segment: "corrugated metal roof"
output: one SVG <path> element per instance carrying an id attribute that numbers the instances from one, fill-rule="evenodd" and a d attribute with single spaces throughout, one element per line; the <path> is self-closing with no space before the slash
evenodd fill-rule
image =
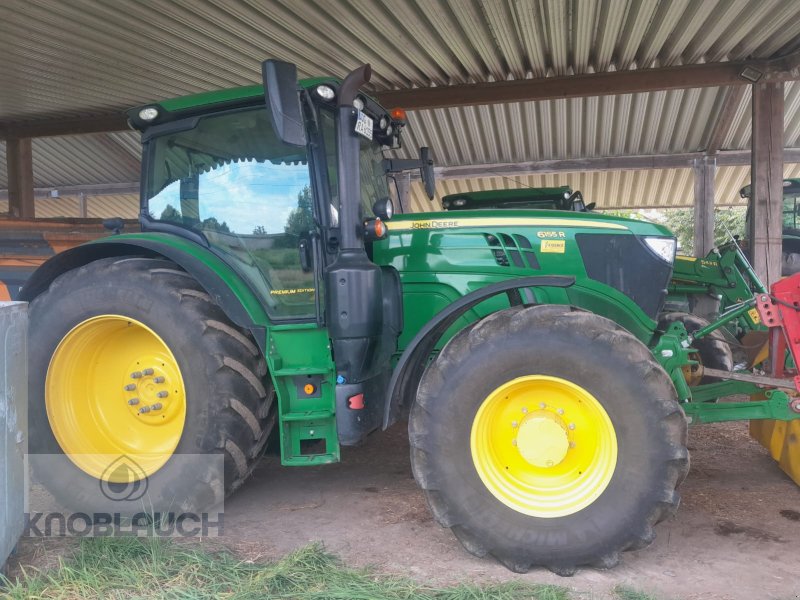
<path id="1" fill-rule="evenodd" d="M 581 191 L 586 202 L 596 202 L 598 209 L 637 208 L 671 208 L 692 206 L 694 199 L 694 185 L 692 169 L 678 169 L 627 170 L 545 173 L 507 177 L 478 177 L 466 179 L 449 179 L 437 181 L 435 198 L 432 202 L 426 197 L 421 181 L 413 181 L 410 188 L 410 212 L 441 210 L 441 198 L 446 195 L 471 191 L 533 187 L 552 187 L 566 185 Z M 739 197 L 739 190 L 749 183 L 750 168 L 746 166 L 718 168 L 715 177 L 715 204 L 719 206 L 742 205 L 746 203 Z M 800 164 L 786 164 L 784 170 L 784 177 L 800 177 Z"/>
<path id="2" fill-rule="evenodd" d="M 262 58 L 273 56 L 296 62 L 302 75 L 343 74 L 363 62 L 373 63 L 375 90 L 523 78 L 749 58 L 765 58 L 800 48 L 800 4 L 783 0 L 602 0 L 598 1 L 474 0 L 364 0 L 314 1 L 148 0 L 144 2 L 28 0 L 0 4 L 0 77 L 14 84 L 0 89 L 0 119 L 89 114 L 197 91 L 257 82 Z"/>
<path id="3" fill-rule="evenodd" d="M 144 0 L 139 2 L 36 0 L 0 2 L 0 122 L 59 117 L 79 117 L 119 110 L 142 102 L 259 81 L 261 59 L 274 56 L 297 63 L 301 75 L 343 74 L 364 61 L 373 64 L 373 90 L 576 74 L 784 55 L 800 48 L 800 2 L 781 0 L 313 0 Z M 412 155 L 418 145 L 430 145 L 438 165 L 520 162 L 563 158 L 687 152 L 704 149 L 725 97 L 723 89 L 708 88 L 413 112 L 404 154 Z M 138 179 L 138 143 L 133 133 L 36 139 L 34 174 L 36 186 L 128 182 Z M 800 147 L 800 83 L 786 85 L 786 146 Z M 749 147 L 750 125 L 749 96 L 745 94 L 722 149 L 743 149 Z M 623 189 L 637 189 L 634 175 L 622 173 Z M 5 158 L 0 154 L 0 188 L 6 187 Z"/>
<path id="4" fill-rule="evenodd" d="M 67 195 L 56 198 L 36 198 L 35 203 L 36 218 L 102 218 L 121 217 L 125 219 L 137 219 L 139 210 L 139 197 L 135 194 L 120 194 L 118 195 L 86 196 L 86 203 L 87 211 L 85 215 L 81 215 L 80 206 L 80 197 L 72 195 Z M 0 199 L 0 214 L 8 211 L 8 201 Z"/>
<path id="5" fill-rule="evenodd" d="M 35 138 L 32 143 L 34 182 L 34 187 L 51 187 L 108 183 L 126 183 L 138 181 L 140 168 L 140 149 L 139 134 L 134 131 L 109 134 L 91 134 L 78 136 Z M 7 187 L 7 173 L 5 143 L 0 141 L 0 190 Z"/>
<path id="6" fill-rule="evenodd" d="M 719 88 L 695 89 L 555 100 L 414 111 L 409 111 L 409 123 L 405 144 L 407 154 L 420 145 L 432 146 L 436 163 L 442 166 L 489 163 L 505 163 L 568 158 L 692 152 L 703 149 L 709 137 L 724 96 Z"/>

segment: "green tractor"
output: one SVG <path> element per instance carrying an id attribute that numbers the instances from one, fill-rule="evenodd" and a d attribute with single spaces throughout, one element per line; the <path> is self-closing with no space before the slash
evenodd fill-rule
<path id="1" fill-rule="evenodd" d="M 782 230 L 782 275 L 787 276 L 800 272 L 800 227 L 797 222 L 800 209 L 798 202 L 800 198 L 800 179 L 784 179 L 783 185 Z M 751 186 L 747 185 L 740 190 L 740 196 L 747 199 L 751 198 Z M 746 220 L 746 231 L 750 232 L 750 209 L 748 209 Z"/>
<path id="2" fill-rule="evenodd" d="M 31 453 L 64 455 L 61 466 L 39 476 L 68 505 L 83 502 L 77 482 L 117 482 L 107 464 L 123 456 L 134 458 L 152 494 L 181 495 L 184 511 L 218 502 L 244 482 L 273 439 L 286 467 L 338 462 L 341 446 L 357 445 L 373 432 L 408 418 L 412 469 L 435 517 L 474 555 L 491 555 L 518 573 L 540 564 L 566 576 L 582 565 L 613 567 L 623 550 L 642 548 L 654 540 L 654 526 L 677 510 L 679 485 L 688 471 L 687 416 L 702 421 L 800 418 L 786 390 L 792 380 L 763 377 L 688 385 L 686 373 L 696 363 L 693 339 L 680 321 L 659 329 L 658 320 L 673 270 L 675 238 L 660 225 L 590 213 L 508 209 L 393 215 L 386 172 L 420 168 L 430 196 L 433 192 L 432 164 L 423 150 L 419 160 L 385 160 L 383 150 L 399 147 L 405 113 L 386 110 L 359 90 L 371 77 L 366 64 L 340 81 L 329 77 L 297 81 L 295 65 L 266 60 L 263 84 L 153 103 L 128 112 L 132 126 L 142 133 L 141 233 L 113 235 L 66 251 L 49 260 L 23 285 L 22 298 L 30 301 Z M 214 475 L 201 462 L 178 468 L 179 456 L 222 455 L 225 473 Z M 767 396 L 749 403 L 712 402 L 729 393 L 763 394 Z"/>

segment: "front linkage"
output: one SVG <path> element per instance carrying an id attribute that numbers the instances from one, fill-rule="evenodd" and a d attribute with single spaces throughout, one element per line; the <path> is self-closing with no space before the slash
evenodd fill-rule
<path id="1" fill-rule="evenodd" d="M 708 423 L 741 420 L 762 420 L 791 421 L 800 418 L 800 376 L 795 366 L 800 355 L 800 274 L 782 280 L 774 284 L 770 294 L 750 271 L 758 291 L 749 299 L 730 307 L 710 324 L 690 334 L 681 322 L 672 323 L 661 335 L 653 350 L 654 355 L 670 376 L 682 402 L 684 410 L 693 423 Z M 693 343 L 723 328 L 740 325 L 744 316 L 751 317 L 753 309 L 757 311 L 761 322 L 768 329 L 770 353 L 766 360 L 759 362 L 757 371 L 740 370 L 728 372 L 705 368 L 700 363 L 698 350 L 692 347 Z M 689 371 L 695 377 L 707 375 L 719 381 L 692 386 L 687 381 Z M 751 402 L 718 402 L 717 399 L 733 395 L 746 395 L 751 397 Z"/>

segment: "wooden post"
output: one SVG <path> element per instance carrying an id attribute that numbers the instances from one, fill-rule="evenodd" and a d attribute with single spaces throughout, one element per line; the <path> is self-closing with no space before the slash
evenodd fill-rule
<path id="1" fill-rule="evenodd" d="M 85 193 L 81 192 L 79 195 L 79 218 L 88 218 L 88 201 L 87 197 Z"/>
<path id="2" fill-rule="evenodd" d="M 34 189 L 32 163 L 32 147 L 30 138 L 11 138 L 6 141 L 6 152 L 8 179 L 9 213 L 12 217 L 25 218 L 34 218 Z"/>
<path id="3" fill-rule="evenodd" d="M 698 257 L 705 257 L 714 245 L 714 207 L 716 160 L 713 156 L 707 156 L 694 160 L 694 255 Z"/>
<path id="4" fill-rule="evenodd" d="M 751 215 L 749 237 L 751 257 L 755 271 L 765 284 L 769 286 L 781 277 L 783 161 L 784 118 L 784 91 L 782 82 L 753 83 L 752 90 L 752 117 L 751 196 L 750 201 Z"/>
<path id="5" fill-rule="evenodd" d="M 411 212 L 410 199 L 410 172 L 406 171 L 394 175 L 397 186 L 396 190 L 398 203 L 397 209 L 398 215 L 402 212 Z"/>

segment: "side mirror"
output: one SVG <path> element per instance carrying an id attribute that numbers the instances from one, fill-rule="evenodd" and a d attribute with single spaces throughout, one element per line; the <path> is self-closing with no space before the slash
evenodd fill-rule
<path id="1" fill-rule="evenodd" d="M 422 181 L 423 181 L 426 193 L 430 200 L 433 200 L 435 193 L 435 178 L 433 161 L 430 157 L 430 151 L 428 147 L 420 147 L 420 170 Z"/>
<path id="2" fill-rule="evenodd" d="M 125 224 L 122 218 L 118 217 L 102 220 L 102 224 L 104 228 L 118 235 L 121 233 L 124 228 Z"/>
<path id="3" fill-rule="evenodd" d="M 301 106 L 297 86 L 297 73 L 296 64 L 270 59 L 262 63 L 262 73 L 266 99 L 270 112 L 273 127 L 277 136 L 285 143 L 296 146 L 306 146 L 306 138 Z"/>

